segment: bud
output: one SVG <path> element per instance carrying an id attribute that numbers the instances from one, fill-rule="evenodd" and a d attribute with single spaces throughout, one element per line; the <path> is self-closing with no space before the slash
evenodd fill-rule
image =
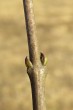
<path id="1" fill-rule="evenodd" d="M 27 55 L 25 59 L 25 64 L 27 68 L 31 68 L 33 66 L 31 62 L 28 58 Z"/>
<path id="2" fill-rule="evenodd" d="M 45 67 L 47 63 L 47 58 L 45 57 L 43 53 L 42 54 L 41 52 L 40 57 L 41 62 Z"/>

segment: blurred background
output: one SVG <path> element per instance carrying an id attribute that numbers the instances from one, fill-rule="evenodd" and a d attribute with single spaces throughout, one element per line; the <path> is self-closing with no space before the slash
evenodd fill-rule
<path id="1" fill-rule="evenodd" d="M 73 110 L 73 0 L 34 0 L 34 8 L 35 18 L 37 29 L 37 34 L 39 46 L 40 51 L 44 52 L 45 54 L 48 58 L 47 73 L 48 73 L 45 84 L 45 94 L 47 110 Z M 26 72 L 26 68 L 24 62 L 25 56 L 29 55 L 28 54 L 28 50 L 26 33 L 25 22 L 23 7 L 23 1 L 21 0 L 11 0 L 13 1 L 7 0 L 0 0 L 0 110 L 32 110 L 32 102 L 31 93 L 30 82 L 28 76 Z"/>

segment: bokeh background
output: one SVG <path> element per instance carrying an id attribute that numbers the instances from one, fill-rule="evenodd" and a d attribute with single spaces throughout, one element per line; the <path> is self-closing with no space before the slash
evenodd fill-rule
<path id="1" fill-rule="evenodd" d="M 45 88 L 45 94 L 47 110 L 73 110 L 73 0 L 34 0 L 34 8 L 35 18 L 37 29 L 37 34 L 39 46 L 40 51 L 44 52 L 48 58 L 47 73 L 48 74 L 46 79 Z M 21 0 L 0 0 L 0 110 L 32 110 L 32 102 L 31 93 L 30 82 L 28 76 L 26 72 L 26 68 L 24 62 L 25 56 L 29 55 L 28 54 L 28 50 L 26 33 L 25 22 L 23 7 L 23 1 Z"/>

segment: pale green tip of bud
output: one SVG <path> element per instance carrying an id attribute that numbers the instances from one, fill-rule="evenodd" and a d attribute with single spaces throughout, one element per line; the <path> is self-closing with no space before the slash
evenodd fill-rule
<path id="1" fill-rule="evenodd" d="M 32 68 L 32 66 L 33 66 L 31 62 L 28 58 L 27 55 L 25 59 L 25 64 L 27 68 Z"/>

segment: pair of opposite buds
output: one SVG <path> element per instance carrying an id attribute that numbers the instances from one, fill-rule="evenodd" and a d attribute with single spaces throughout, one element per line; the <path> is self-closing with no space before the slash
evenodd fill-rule
<path id="1" fill-rule="evenodd" d="M 47 58 L 45 57 L 43 53 L 40 53 L 40 60 L 43 66 L 46 66 L 47 62 Z M 33 66 L 31 62 L 27 56 L 25 59 L 25 64 L 27 68 L 32 68 Z"/>

